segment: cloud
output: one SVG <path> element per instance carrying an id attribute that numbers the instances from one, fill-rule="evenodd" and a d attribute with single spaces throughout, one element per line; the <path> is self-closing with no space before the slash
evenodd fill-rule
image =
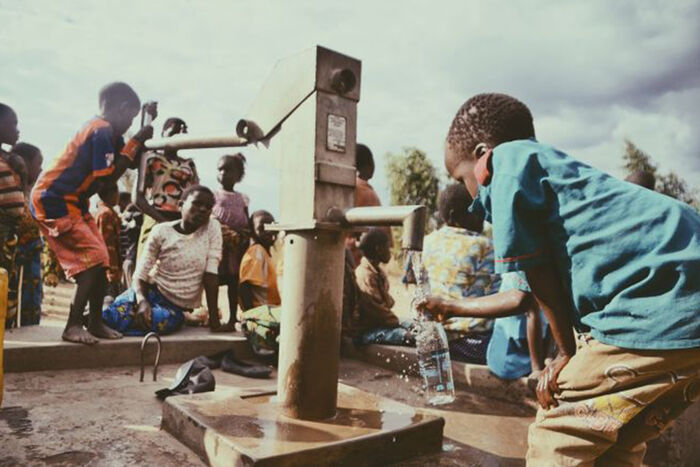
<path id="1" fill-rule="evenodd" d="M 96 112 L 96 92 L 104 83 L 117 79 L 130 81 L 144 99 L 159 99 L 161 116 L 178 115 L 187 121 L 193 133 L 229 132 L 246 112 L 276 60 L 319 43 L 363 60 L 362 95 L 358 110 L 358 138 L 370 145 L 378 161 L 374 183 L 386 203 L 388 199 L 382 155 L 413 145 L 425 150 L 441 172 L 444 135 L 457 108 L 472 94 L 492 90 L 510 93 L 524 100 L 533 109 L 539 137 L 592 164 L 619 176 L 624 137 L 651 153 L 663 169 L 679 170 L 690 183 L 700 187 L 699 144 L 700 50 L 700 1 L 619 1 L 567 2 L 545 1 L 359 2 L 322 5 L 317 2 L 252 2 L 167 0 L 147 2 L 94 3 L 88 0 L 15 2 L 0 0 L 3 78 L 0 84 L 0 101 L 11 103 L 19 112 L 22 137 L 42 147 L 48 160 L 60 151 L 81 123 Z M 254 208 L 265 207 L 277 212 L 279 174 L 269 162 L 275 157 L 267 151 L 246 148 L 250 169 L 241 189 L 250 195 Z M 216 185 L 213 163 L 225 150 L 191 151 L 207 184 Z"/>

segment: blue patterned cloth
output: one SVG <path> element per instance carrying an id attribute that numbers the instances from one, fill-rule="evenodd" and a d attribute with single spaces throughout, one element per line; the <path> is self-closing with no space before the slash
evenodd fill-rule
<path id="1" fill-rule="evenodd" d="M 111 328 L 129 336 L 142 336 L 151 331 L 163 335 L 172 333 L 178 330 L 184 322 L 184 309 L 168 301 L 159 291 L 156 287 L 151 287 L 146 294 L 146 299 L 152 307 L 152 325 L 150 331 L 132 328 L 136 310 L 136 296 L 133 287 L 127 290 L 116 298 L 112 304 L 103 310 L 102 314 L 104 323 Z"/>

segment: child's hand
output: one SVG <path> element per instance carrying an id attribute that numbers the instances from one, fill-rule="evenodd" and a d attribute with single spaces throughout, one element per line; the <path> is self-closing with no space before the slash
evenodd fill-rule
<path id="1" fill-rule="evenodd" d="M 138 130 L 140 131 L 138 131 L 133 137 L 135 139 L 142 143 L 143 143 L 147 140 L 152 138 L 153 137 L 153 133 L 154 131 L 152 126 L 151 125 L 147 125 Z"/>
<path id="2" fill-rule="evenodd" d="M 415 305 L 417 310 L 422 313 L 427 312 L 431 314 L 436 321 L 442 322 L 446 320 L 449 316 L 447 304 L 448 301 L 440 297 L 434 295 L 430 295 L 419 300 Z"/>
<path id="3" fill-rule="evenodd" d="M 134 319 L 134 324 L 138 329 L 147 330 L 151 330 L 152 320 L 152 310 L 150 305 L 146 299 L 142 299 L 138 304 L 137 313 Z"/>
<path id="4" fill-rule="evenodd" d="M 561 390 L 558 386 L 557 379 L 562 370 L 571 359 L 570 355 L 558 354 L 546 367 L 541 373 L 539 379 L 536 390 L 537 398 L 539 403 L 542 408 L 547 409 L 558 406 L 558 401 L 554 398 L 554 394 L 560 394 Z"/>
<path id="5" fill-rule="evenodd" d="M 158 103 L 157 101 L 150 101 L 146 103 L 145 103 L 143 107 L 144 107 L 144 112 L 145 112 L 151 116 L 151 121 L 155 120 L 157 117 L 158 113 L 157 109 Z"/>

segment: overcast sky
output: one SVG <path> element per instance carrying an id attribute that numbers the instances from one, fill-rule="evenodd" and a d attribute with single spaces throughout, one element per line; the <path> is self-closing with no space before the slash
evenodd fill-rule
<path id="1" fill-rule="evenodd" d="M 10 104 L 19 114 L 21 139 L 40 146 L 48 160 L 57 155 L 83 122 L 97 112 L 97 90 L 109 81 L 122 80 L 132 84 L 143 100 L 158 99 L 161 118 L 178 115 L 187 121 L 192 134 L 230 132 L 247 110 L 277 60 L 316 45 L 322 45 L 362 60 L 362 87 L 358 115 L 358 140 L 370 145 L 379 166 L 373 182 L 385 203 L 388 199 L 384 170 L 385 154 L 411 145 L 425 150 L 443 174 L 442 156 L 445 133 L 458 107 L 473 94 L 491 91 L 508 93 L 522 99 L 533 111 L 538 138 L 614 175 L 619 175 L 624 138 L 628 138 L 653 156 L 663 170 L 674 169 L 693 186 L 700 187 L 700 1 L 483 1 L 420 2 L 402 1 L 307 2 L 153 0 L 109 2 L 105 1 L 0 0 L 1 77 L 0 102 Z M 248 175 L 239 188 L 250 195 L 253 209 L 265 208 L 278 212 L 277 175 L 265 151 L 246 150 L 249 160 Z M 183 151 L 195 158 L 204 183 L 216 187 L 213 165 L 223 150 Z"/>

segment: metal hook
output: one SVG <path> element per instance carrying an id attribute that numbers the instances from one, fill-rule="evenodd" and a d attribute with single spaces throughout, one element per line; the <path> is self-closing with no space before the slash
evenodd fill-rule
<path id="1" fill-rule="evenodd" d="M 161 339 L 159 335 L 155 332 L 150 332 L 144 336 L 141 344 L 140 355 L 140 382 L 144 382 L 144 350 L 147 343 L 150 337 L 155 337 L 157 342 L 157 351 L 153 371 L 153 381 L 157 381 L 157 371 L 159 363 L 161 352 Z"/>

